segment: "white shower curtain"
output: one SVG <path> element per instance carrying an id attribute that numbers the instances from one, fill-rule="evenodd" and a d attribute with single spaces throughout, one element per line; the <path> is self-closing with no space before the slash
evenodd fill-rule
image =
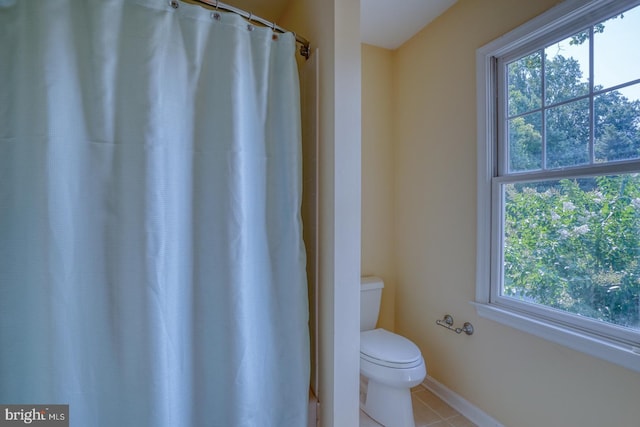
<path id="1" fill-rule="evenodd" d="M 70 426 L 182 427 L 187 426 L 260 426 L 289 427 L 306 425 L 309 368 L 305 258 L 299 213 L 301 200 L 300 112 L 294 36 L 251 26 L 239 16 L 182 3 L 175 9 L 168 0 L 0 0 L 0 404 L 70 404 Z"/>

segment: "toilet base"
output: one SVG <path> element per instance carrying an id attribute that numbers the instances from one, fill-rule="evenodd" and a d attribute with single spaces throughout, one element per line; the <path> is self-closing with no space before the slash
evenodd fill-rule
<path id="1" fill-rule="evenodd" d="M 370 379 L 368 381 L 365 403 L 361 409 L 376 421 L 386 427 L 415 427 L 410 388 L 400 388 L 392 387 L 378 383 L 374 380 Z"/>

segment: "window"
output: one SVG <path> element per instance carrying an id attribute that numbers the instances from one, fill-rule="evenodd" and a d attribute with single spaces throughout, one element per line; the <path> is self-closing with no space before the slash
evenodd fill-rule
<path id="1" fill-rule="evenodd" d="M 576 0 L 564 3 L 477 51 L 478 79 L 478 223 L 477 306 L 479 314 L 635 370 L 640 372 L 640 44 L 640 1 Z"/>

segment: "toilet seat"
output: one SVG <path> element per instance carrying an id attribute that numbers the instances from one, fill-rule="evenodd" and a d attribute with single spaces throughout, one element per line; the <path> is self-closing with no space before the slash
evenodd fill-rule
<path id="1" fill-rule="evenodd" d="M 419 348 L 412 342 L 406 338 L 380 328 L 361 332 L 360 337 L 361 341 L 360 346 L 360 358 L 376 365 L 399 369 L 408 369 L 416 367 L 424 363 Z"/>

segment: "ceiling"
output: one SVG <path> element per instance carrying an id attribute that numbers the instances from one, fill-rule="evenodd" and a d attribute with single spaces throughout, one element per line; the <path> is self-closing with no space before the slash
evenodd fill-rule
<path id="1" fill-rule="evenodd" d="M 457 0 L 361 0 L 361 42 L 389 49 L 396 49 L 454 4 Z"/>
<path id="2" fill-rule="evenodd" d="M 361 42 L 389 49 L 396 49 L 418 32 L 425 26 L 454 4 L 457 0 L 361 0 Z M 222 0 L 222 2 L 239 8 L 272 22 L 276 22 L 284 13 L 290 0 Z"/>

